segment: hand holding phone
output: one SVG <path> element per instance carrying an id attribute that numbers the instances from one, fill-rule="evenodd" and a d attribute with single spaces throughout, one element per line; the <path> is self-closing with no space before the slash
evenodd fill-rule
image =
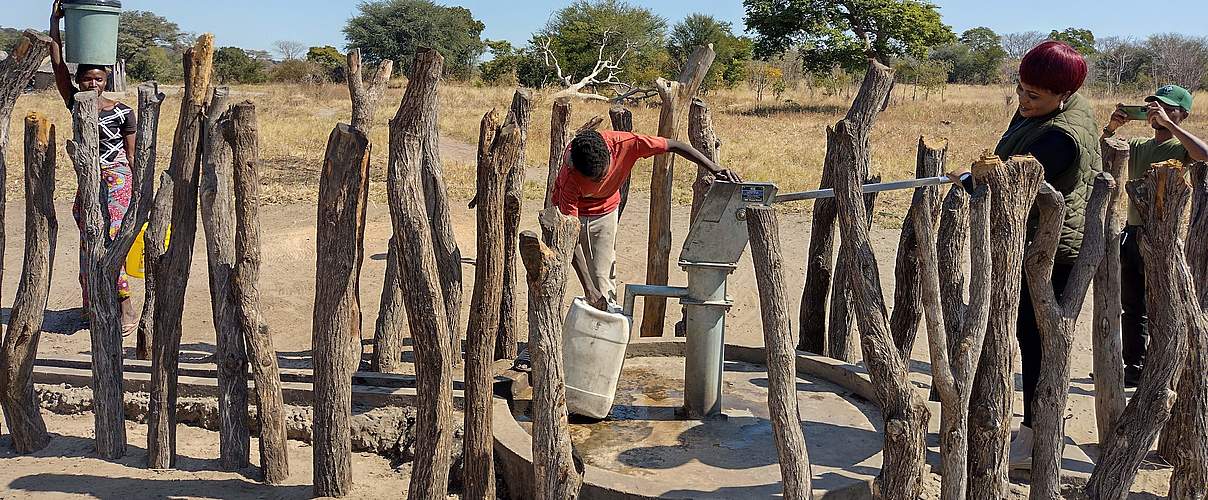
<path id="1" fill-rule="evenodd" d="M 1137 105 L 1122 105 L 1118 108 L 1126 115 L 1129 120 L 1142 121 L 1148 120 L 1148 111 L 1147 106 Z"/>

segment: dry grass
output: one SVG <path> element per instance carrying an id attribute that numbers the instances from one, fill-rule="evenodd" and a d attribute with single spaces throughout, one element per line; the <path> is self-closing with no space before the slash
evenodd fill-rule
<path id="1" fill-rule="evenodd" d="M 841 117 L 850 103 L 850 96 L 825 96 L 804 90 L 785 94 L 786 102 L 757 104 L 753 93 L 743 90 L 720 91 L 707 96 L 721 141 L 723 163 L 749 179 L 776 182 L 782 192 L 816 188 L 825 152 L 825 129 Z M 878 120 L 872 135 L 874 171 L 887 180 L 913 176 L 917 139 L 922 135 L 944 137 L 950 140 L 949 166 L 968 164 L 984 149 L 993 147 L 1013 112 L 1013 88 L 998 86 L 952 86 L 944 98 L 912 99 L 912 88 L 901 86 L 896 90 L 893 103 Z M 347 120 L 351 110 L 346 87 L 335 85 L 317 87 L 271 85 L 234 87 L 234 100 L 250 99 L 258 103 L 266 200 L 272 203 L 313 202 L 317 191 L 317 182 L 327 135 L 336 123 Z M 481 115 L 492 107 L 506 110 L 513 89 L 449 85 L 443 86 L 440 103 L 440 129 L 447 145 L 443 157 L 450 194 L 457 200 L 469 199 L 473 188 L 473 148 Z M 20 165 L 22 116 L 33 109 L 48 114 L 57 125 L 60 145 L 70 136 L 69 114 L 54 93 L 26 95 L 18 101 L 12 128 L 11 165 Z M 392 85 L 377 113 L 371 139 L 378 147 L 374 157 L 373 198 L 384 201 L 389 118 L 394 114 L 403 92 L 401 85 Z M 543 172 L 548 157 L 550 101 L 546 92 L 537 92 L 527 154 L 528 164 Z M 178 88 L 167 88 L 169 98 L 163 107 L 158 168 L 165 168 L 178 112 Z M 878 205 L 879 220 L 888 225 L 901 216 L 910 197 L 906 192 L 883 194 Z M 75 190 L 75 178 L 66 154 L 59 148 L 58 196 L 68 199 Z M 640 107 L 633 109 L 636 131 L 652 133 L 657 129 L 658 109 Z M 1095 105 L 1105 122 L 1115 102 L 1140 102 L 1141 95 L 1129 96 L 1094 96 Z M 607 104 L 575 103 L 573 121 L 576 126 L 596 114 L 607 115 Z M 688 201 L 690 178 L 696 170 L 678 162 L 676 202 Z M 635 190 L 648 190 L 650 161 L 643 161 L 635 171 Z M 1208 135 L 1208 118 L 1201 112 L 1184 124 L 1193 132 Z M 20 197 L 21 167 L 10 168 L 8 189 Z M 527 181 L 527 192 L 536 199 L 544 190 L 544 177 Z M 1130 125 L 1123 135 L 1143 135 L 1149 131 L 1138 125 Z M 123 99 L 132 105 L 135 99 L 133 91 Z M 1201 102 L 1208 102 L 1208 95 L 1200 95 Z"/>

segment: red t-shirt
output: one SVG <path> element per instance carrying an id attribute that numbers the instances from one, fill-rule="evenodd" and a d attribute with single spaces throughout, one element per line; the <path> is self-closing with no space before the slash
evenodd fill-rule
<path id="1" fill-rule="evenodd" d="M 620 189 L 624 181 L 628 178 L 635 163 L 641 159 L 668 152 L 668 142 L 666 138 L 635 134 L 631 132 L 603 131 L 600 133 L 609 149 L 611 158 L 609 170 L 601 181 L 597 182 L 583 175 L 569 165 L 569 147 L 564 156 L 564 160 L 555 182 L 552 201 L 563 214 L 570 216 L 596 216 L 608 214 L 617 209 L 620 203 Z"/>

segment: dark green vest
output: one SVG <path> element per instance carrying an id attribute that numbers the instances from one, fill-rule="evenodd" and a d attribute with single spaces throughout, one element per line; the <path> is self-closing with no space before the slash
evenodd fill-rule
<path id="1" fill-rule="evenodd" d="M 1099 127 L 1090 101 L 1076 92 L 1067 101 L 1063 110 L 1043 117 L 1025 118 L 1017 114 L 995 150 L 995 154 L 1004 159 L 1013 155 L 1024 154 L 1034 142 L 1044 134 L 1054 129 L 1059 130 L 1071 138 L 1076 143 L 1077 155 L 1073 168 L 1066 169 L 1062 175 L 1050 181 L 1053 187 L 1063 193 L 1066 205 L 1065 219 L 1055 261 L 1071 265 L 1076 259 L 1083 240 L 1086 207 L 1089 199 L 1094 178 L 1102 168 L 1101 152 L 1099 145 Z M 1028 234 L 1030 239 L 1038 224 L 1038 215 L 1034 210 L 1028 221 Z M 1047 168 L 1058 170 L 1060 166 L 1051 166 Z"/>

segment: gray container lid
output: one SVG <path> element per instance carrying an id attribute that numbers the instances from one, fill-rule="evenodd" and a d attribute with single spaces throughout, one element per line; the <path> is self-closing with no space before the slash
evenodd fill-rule
<path id="1" fill-rule="evenodd" d="M 65 5 L 85 5 L 100 6 L 116 8 L 121 8 L 121 4 L 120 0 L 65 0 L 61 3 Z"/>

